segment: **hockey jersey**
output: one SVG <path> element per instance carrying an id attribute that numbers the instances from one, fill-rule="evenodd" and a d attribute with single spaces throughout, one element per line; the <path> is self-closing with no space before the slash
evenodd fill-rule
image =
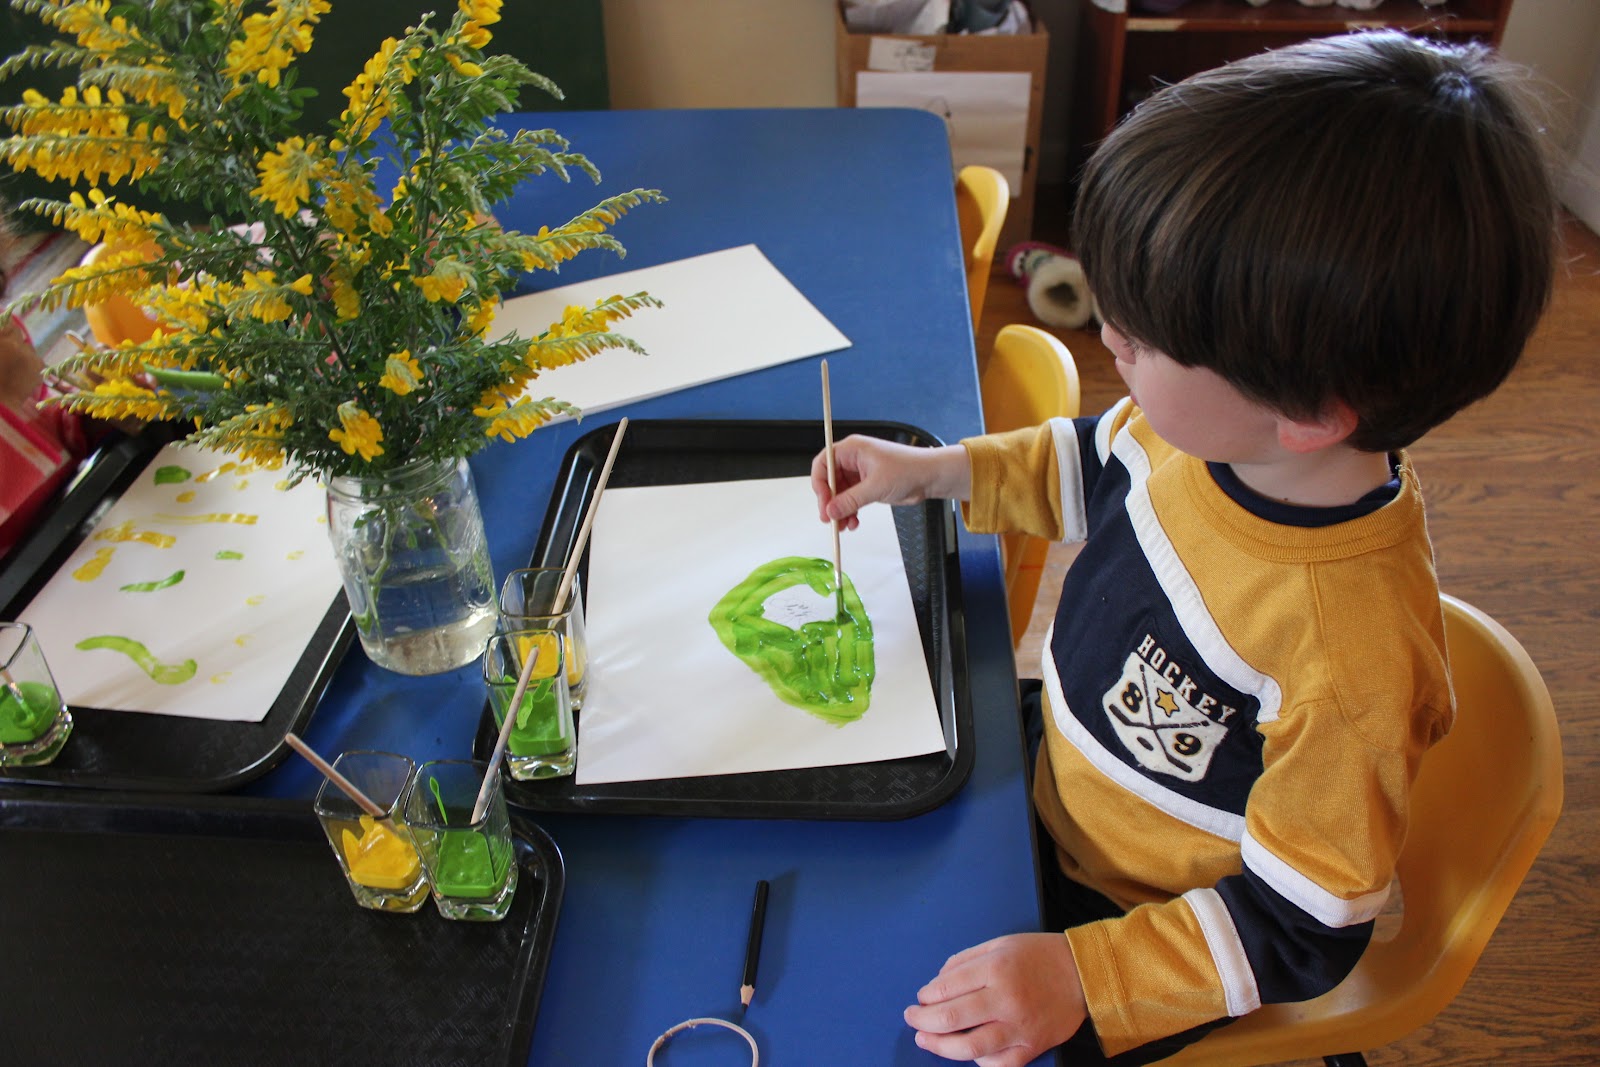
<path id="1" fill-rule="evenodd" d="M 1408 791 L 1424 751 L 1448 730 L 1453 711 L 1436 577 L 1417 478 L 1403 455 L 1394 499 L 1349 521 L 1303 526 L 1271 521 L 1225 492 L 1205 462 L 1171 448 L 1126 400 L 1104 415 L 967 440 L 974 489 L 964 517 L 974 532 L 1016 530 L 1086 544 L 1069 571 L 1042 659 L 1045 730 L 1034 781 L 1034 801 L 1066 873 L 1129 909 L 1124 916 L 1067 930 L 1097 1034 L 1107 1056 L 1264 1003 L 1307 1000 L 1336 985 L 1360 957 L 1387 897 L 1406 829 Z"/>

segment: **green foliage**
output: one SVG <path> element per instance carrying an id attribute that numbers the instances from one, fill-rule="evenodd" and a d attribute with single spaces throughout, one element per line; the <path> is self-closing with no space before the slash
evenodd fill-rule
<path id="1" fill-rule="evenodd" d="M 502 230 L 491 209 L 536 176 L 600 178 L 595 166 L 552 129 L 508 135 L 490 124 L 529 88 L 559 96 L 556 86 L 512 56 L 484 54 L 501 0 L 462 0 L 443 29 L 430 17 L 385 43 L 344 91 L 344 111 L 323 129 L 301 122 L 310 91 L 296 87 L 296 62 L 308 49 L 328 0 L 155 0 L 112 7 L 106 0 L 11 0 L 62 35 L 55 43 L 28 46 L 0 65 L 0 78 L 43 69 L 72 71 L 77 82 L 55 99 L 31 91 L 0 115 L 14 133 L 0 142 L 0 162 L 81 187 L 64 198 L 35 198 L 23 206 L 106 247 L 91 263 L 65 273 L 32 301 L 109 308 L 124 300 L 153 313 L 160 326 L 151 337 L 119 336 L 109 350 L 75 356 L 62 371 L 89 373 L 99 384 L 65 402 L 101 416 L 193 420 L 193 439 L 265 464 L 286 460 L 302 473 L 370 475 L 419 459 L 466 456 L 494 438 L 515 439 L 571 407 L 524 391 L 542 371 L 636 344 L 611 328 L 614 321 L 658 302 L 642 293 L 572 309 L 539 338 L 497 335 L 491 322 L 498 299 L 527 270 L 549 270 L 585 250 L 625 251 L 608 229 L 626 211 L 664 198 L 647 188 L 612 196 L 564 223 L 530 234 Z M 208 221 L 194 226 L 160 209 L 167 202 L 198 206 Z"/>

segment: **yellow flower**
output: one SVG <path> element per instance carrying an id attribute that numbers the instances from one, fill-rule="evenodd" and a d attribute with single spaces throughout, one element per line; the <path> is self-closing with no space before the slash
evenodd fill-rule
<path id="1" fill-rule="evenodd" d="M 463 326 L 465 334 L 481 337 L 486 336 L 494 321 L 497 309 L 494 301 L 486 300 L 480 302 L 473 306 L 463 316 Z"/>
<path id="2" fill-rule="evenodd" d="M 436 303 L 442 300 L 451 303 L 457 302 L 465 292 L 471 277 L 470 269 L 457 258 L 445 257 L 435 262 L 432 273 L 413 277 L 413 281 L 422 291 L 428 301 Z"/>
<path id="3" fill-rule="evenodd" d="M 353 320 L 360 314 L 361 308 L 360 296 L 354 286 L 349 270 L 336 267 L 331 277 L 332 297 L 337 319 L 342 322 Z"/>
<path id="4" fill-rule="evenodd" d="M 503 0 L 458 0 L 457 6 L 459 11 L 471 21 L 483 25 L 489 25 L 499 21 L 501 17 L 500 11 L 503 5 Z"/>
<path id="5" fill-rule="evenodd" d="M 107 419 L 133 419 L 143 421 L 158 421 L 168 418 L 172 413 L 167 403 L 150 389 L 121 378 L 113 378 L 98 382 L 89 394 L 77 394 L 85 403 L 71 406 L 84 408 L 97 417 Z"/>
<path id="6" fill-rule="evenodd" d="M 271 323 L 285 320 L 293 314 L 293 309 L 284 295 L 288 290 L 310 296 L 311 290 L 311 277 L 306 275 L 289 285 L 277 283 L 275 271 L 247 272 L 243 274 L 244 313 L 263 323 Z"/>
<path id="7" fill-rule="evenodd" d="M 446 54 L 446 59 L 455 71 L 464 76 L 474 77 L 482 75 L 484 72 L 482 67 L 474 62 L 463 60 L 452 52 Z"/>
<path id="8" fill-rule="evenodd" d="M 408 84 L 415 78 L 415 70 L 408 56 L 396 61 L 395 55 L 399 42 L 392 37 L 384 39 L 379 49 L 367 62 L 362 71 L 343 91 L 349 102 L 340 119 L 344 126 L 349 141 L 359 144 L 368 140 L 391 110 L 386 76 L 393 70 L 401 85 Z"/>
<path id="9" fill-rule="evenodd" d="M 318 158 L 319 146 L 315 140 L 308 146 L 303 138 L 296 136 L 279 143 L 276 150 L 263 153 L 256 168 L 261 182 L 250 194 L 258 200 L 272 203 L 277 213 L 285 217 L 293 217 L 310 199 L 312 181 L 323 177 L 323 161 Z"/>
<path id="10" fill-rule="evenodd" d="M 110 184 L 146 176 L 162 162 L 166 131 L 143 121 L 134 123 L 122 94 L 114 89 L 104 95 L 93 85 L 84 90 L 81 99 L 76 88 L 69 85 L 55 103 L 33 89 L 24 90 L 22 103 L 5 115 L 17 134 L 0 142 L 0 161 L 8 162 L 15 170 L 32 170 L 45 178 L 97 184 L 102 180 Z"/>
<path id="11" fill-rule="evenodd" d="M 415 389 L 422 381 L 421 367 L 407 349 L 387 357 L 385 364 L 385 372 L 377 384 L 401 396 L 406 395 Z"/>
<path id="12" fill-rule="evenodd" d="M 383 441 L 383 433 L 376 419 L 361 409 L 352 401 L 347 401 L 337 408 L 342 426 L 330 430 L 328 435 L 346 454 L 353 455 L 359 453 L 363 460 L 369 462 L 384 451 L 379 442 Z"/>
<path id="13" fill-rule="evenodd" d="M 332 8 L 328 0 L 272 0 L 268 12 L 249 15 L 243 22 L 243 36 L 230 42 L 224 63 L 224 71 L 235 89 L 252 78 L 275 89 L 280 85 L 282 72 L 292 63 L 297 55 L 309 51 L 312 41 L 311 27 Z"/>

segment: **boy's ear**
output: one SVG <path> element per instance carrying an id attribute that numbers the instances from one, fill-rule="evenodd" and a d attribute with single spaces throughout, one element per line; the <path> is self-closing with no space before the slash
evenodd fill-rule
<path id="1" fill-rule="evenodd" d="M 1332 400 L 1320 413 L 1307 417 L 1295 418 L 1279 415 L 1277 421 L 1278 442 L 1288 451 L 1304 454 L 1330 447 L 1344 441 L 1355 429 L 1359 420 L 1352 408 L 1341 400 Z"/>

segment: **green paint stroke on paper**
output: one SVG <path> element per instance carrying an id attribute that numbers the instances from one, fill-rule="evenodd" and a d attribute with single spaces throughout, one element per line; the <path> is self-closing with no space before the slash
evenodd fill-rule
<path id="1" fill-rule="evenodd" d="M 834 567 L 828 560 L 788 557 L 763 565 L 722 598 L 712 610 L 709 620 L 722 644 L 761 676 L 780 699 L 834 725 L 842 726 L 860 719 L 868 709 L 875 668 L 872 624 L 852 583 L 846 574 L 841 597 L 834 583 Z M 840 604 L 841 611 L 833 619 L 808 621 L 797 628 L 764 617 L 764 605 L 769 598 L 803 582 L 819 595 Z"/>
<path id="2" fill-rule="evenodd" d="M 214 558 L 218 560 L 241 560 L 244 558 L 243 553 L 231 550 L 221 550 L 216 553 Z"/>
<path id="3" fill-rule="evenodd" d="M 183 580 L 185 576 L 185 570 L 179 569 L 167 577 L 162 579 L 151 581 L 132 583 L 121 586 L 119 591 L 134 592 L 151 592 L 174 586 Z"/>
<path id="4" fill-rule="evenodd" d="M 153 478 L 155 484 L 173 484 L 185 482 L 193 477 L 192 472 L 181 466 L 175 465 L 165 465 L 155 470 Z"/>
<path id="5" fill-rule="evenodd" d="M 102 649 L 123 653 L 128 656 L 156 683 L 166 685 L 177 685 L 188 681 L 196 674 L 197 666 L 194 660 L 188 659 L 179 664 L 164 664 L 157 660 L 142 643 L 126 637 L 106 635 L 90 637 L 78 642 L 75 647 L 87 651 Z"/>

